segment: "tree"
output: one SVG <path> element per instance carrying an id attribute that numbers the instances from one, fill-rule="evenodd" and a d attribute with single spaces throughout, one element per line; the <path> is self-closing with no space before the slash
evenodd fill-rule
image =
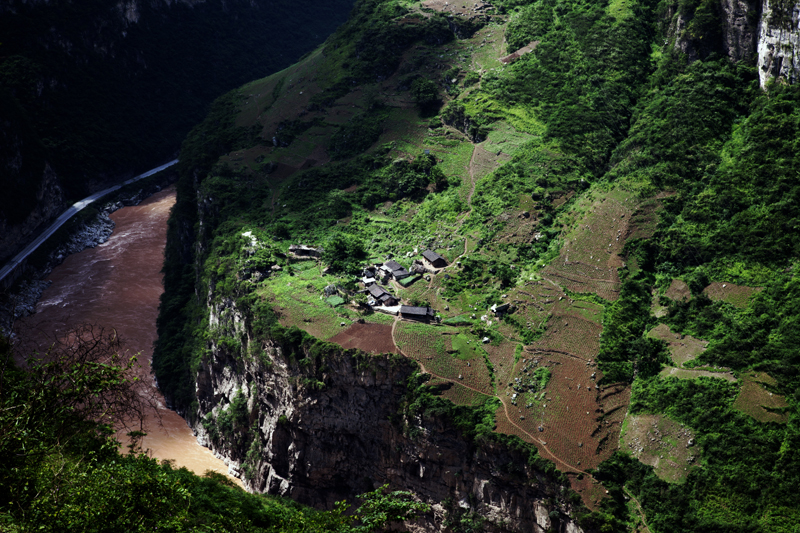
<path id="1" fill-rule="evenodd" d="M 435 107 L 440 101 L 438 89 L 436 83 L 426 78 L 421 77 L 414 80 L 411 86 L 411 93 L 416 103 L 422 111 L 428 111 Z"/>
<path id="2" fill-rule="evenodd" d="M 366 256 L 364 242 L 356 236 L 343 233 L 337 233 L 326 243 L 322 257 L 332 270 L 345 273 L 357 273 L 360 263 Z"/>

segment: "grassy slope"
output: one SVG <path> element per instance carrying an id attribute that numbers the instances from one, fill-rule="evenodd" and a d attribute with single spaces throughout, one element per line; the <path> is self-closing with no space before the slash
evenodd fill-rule
<path id="1" fill-rule="evenodd" d="M 460 316 L 462 324 L 451 329 L 398 327 L 397 345 L 441 379 L 456 384 L 444 396 L 469 406 L 485 393 L 499 398 L 497 429 L 529 441 L 566 473 L 596 466 L 610 496 L 584 491 L 587 504 L 632 521 L 622 488 L 635 495 L 653 531 L 752 528 L 787 532 L 798 513 L 789 488 L 797 475 L 797 356 L 792 346 L 796 284 L 790 267 L 795 260 L 792 236 L 761 223 L 746 226 L 758 213 L 787 229 L 794 225 L 791 181 L 798 110 L 797 91 L 773 87 L 773 99 L 753 91 L 753 71 L 711 57 L 688 66 L 668 48 L 651 56 L 656 7 L 646 2 L 613 2 L 606 7 L 562 1 L 511 8 L 469 37 L 437 44 L 434 14 L 414 3 L 373 2 L 359 15 L 373 22 L 377 36 L 347 26 L 324 47 L 291 68 L 238 90 L 236 125 L 261 136 L 220 157 L 201 186 L 201 194 L 223 206 L 209 217 L 205 280 L 217 280 L 217 297 L 252 291 L 280 304 L 281 320 L 325 338 L 361 312 L 356 308 L 325 309 L 319 288 L 336 279 L 313 268 L 284 272 L 258 284 L 232 281 L 243 265 L 235 234 L 258 228 L 262 245 L 278 252 L 294 242 L 324 246 L 333 235 L 343 234 L 364 242 L 366 259 L 378 261 L 391 252 L 406 266 L 427 246 L 460 264 L 431 279 L 393 290 L 406 301 L 431 304 L 443 318 Z M 632 414 L 664 414 L 693 430 L 700 450 L 699 469 L 652 470 L 627 454 L 614 454 L 629 399 Z M 660 323 L 709 344 L 679 377 L 658 377 L 670 360 L 665 342 L 646 334 Z M 765 371 L 779 414 L 747 418 L 764 389 L 750 380 L 734 405 L 741 383 L 699 377 L 720 366 L 739 372 Z M 509 42 L 541 40 L 537 50 L 509 67 L 499 64 L 504 33 Z M 413 85 L 420 76 L 435 82 L 442 102 L 438 111 L 416 106 Z M 525 388 L 533 364 L 552 369 L 553 379 L 541 391 Z M 380 70 L 362 52 L 378 40 L 394 68 Z M 424 161 L 428 150 L 450 186 L 434 186 L 433 172 L 410 163 Z M 679 302 L 663 296 L 678 277 L 694 297 Z M 768 188 L 747 172 L 767 166 L 780 178 Z M 517 311 L 500 321 L 490 315 L 488 306 L 512 301 Z M 466 339 L 474 346 L 483 336 L 490 339 L 481 358 L 463 356 Z M 723 237 L 733 231 L 751 245 L 733 249 Z M 428 28 L 405 41 L 395 33 L 411 25 Z M 742 289 L 733 296 L 717 294 L 722 283 Z M 653 294 L 668 314 L 652 315 Z M 730 196 L 726 186 L 740 193 L 724 205 L 713 198 Z M 766 150 L 783 157 L 774 163 L 761 153 Z M 346 285 L 354 278 L 340 274 L 337 281 Z M 770 490 L 753 490 L 754 479 Z M 551 433 L 547 425 L 572 429 Z"/>

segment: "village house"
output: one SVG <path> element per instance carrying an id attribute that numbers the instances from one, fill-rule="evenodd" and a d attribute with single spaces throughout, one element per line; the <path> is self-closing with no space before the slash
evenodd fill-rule
<path id="1" fill-rule="evenodd" d="M 431 250 L 425 250 L 422 254 L 424 260 L 432 267 L 436 269 L 443 268 L 447 265 L 447 261 L 440 255 Z"/>
<path id="2" fill-rule="evenodd" d="M 432 308 L 427 307 L 403 306 L 400 307 L 400 317 L 407 319 L 424 321 L 428 321 L 434 318 L 435 314 Z"/>
<path id="3" fill-rule="evenodd" d="M 398 302 L 396 297 L 388 292 L 381 286 L 376 283 L 368 286 L 368 292 L 375 301 L 375 305 L 388 306 L 392 306 L 397 305 Z"/>
<path id="4" fill-rule="evenodd" d="M 289 248 L 288 253 L 296 258 L 306 259 L 309 258 L 317 258 L 321 257 L 322 253 L 324 252 L 324 248 L 314 248 L 309 246 L 292 244 Z"/>
<path id="5" fill-rule="evenodd" d="M 393 260 L 388 260 L 381 266 L 381 270 L 391 275 L 394 279 L 399 280 L 403 279 L 409 276 L 410 274 L 404 267 L 397 262 Z"/>

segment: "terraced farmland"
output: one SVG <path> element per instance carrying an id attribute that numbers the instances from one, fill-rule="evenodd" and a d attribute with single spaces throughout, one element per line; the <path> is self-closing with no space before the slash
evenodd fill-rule
<path id="1" fill-rule="evenodd" d="M 419 362 L 432 375 L 459 383 L 487 395 L 493 395 L 492 377 L 480 352 L 476 351 L 473 357 L 466 359 L 458 357 L 461 353 L 456 354 L 452 344 L 453 337 L 458 331 L 454 328 L 433 326 L 403 322 L 398 322 L 394 336 L 396 344 L 405 355 Z M 477 343 L 477 339 L 470 342 Z"/>
<path id="2" fill-rule="evenodd" d="M 570 356 L 559 354 L 536 355 L 532 357 L 527 354 L 517 365 L 511 384 L 505 383 L 505 393 L 500 396 L 514 424 L 530 436 L 524 438 L 541 448 L 543 441 L 549 450 L 567 464 L 579 469 L 593 468 L 615 451 L 621 422 L 628 404 L 630 393 L 629 388 L 616 386 L 600 388 L 595 383 L 603 377 L 592 365 Z M 536 369 L 546 368 L 552 374 L 547 385 L 543 390 L 531 386 Z M 498 431 L 518 434 L 519 430 L 512 429 L 498 416 Z"/>
<path id="3" fill-rule="evenodd" d="M 685 363 L 694 359 L 704 351 L 708 345 L 707 341 L 698 339 L 689 335 L 674 334 L 666 324 L 661 324 L 653 329 L 647 334 L 651 337 L 662 340 L 668 343 L 668 347 L 674 364 L 679 367 Z"/>
<path id="4" fill-rule="evenodd" d="M 457 405 L 472 406 L 477 406 L 481 405 L 492 396 L 486 395 L 449 380 L 436 378 L 428 382 L 432 386 L 440 386 L 440 396 L 448 400 Z"/>
<path id="5" fill-rule="evenodd" d="M 785 409 L 789 406 L 784 397 L 769 391 L 768 388 L 777 385 L 775 379 L 765 372 L 749 372 L 742 375 L 742 384 L 739 394 L 734 403 L 735 408 L 751 416 L 760 422 L 768 422 L 787 423 L 789 415 Z"/>
<path id="6" fill-rule="evenodd" d="M 592 202 L 586 200 L 575 207 L 575 211 L 584 211 L 572 232 L 566 236 L 559 257 L 541 272 L 548 278 L 575 293 L 593 293 L 611 302 L 618 298 L 620 282 L 617 269 L 624 265 L 620 256 L 626 239 L 630 232 L 630 221 L 635 209 L 635 201 L 631 193 L 617 189 Z"/>
<path id="7" fill-rule="evenodd" d="M 758 287 L 751 287 L 736 285 L 729 283 L 715 282 L 707 286 L 703 291 L 711 300 L 716 301 L 722 300 L 739 308 L 745 308 L 748 304 L 750 298 L 762 289 Z"/>
<path id="8" fill-rule="evenodd" d="M 694 435 L 691 429 L 663 415 L 640 414 L 627 416 L 623 424 L 621 438 L 621 448 L 629 452 L 640 461 L 654 467 L 654 471 L 658 477 L 670 482 L 683 482 L 692 466 L 699 463 L 700 448 L 695 446 Z"/>

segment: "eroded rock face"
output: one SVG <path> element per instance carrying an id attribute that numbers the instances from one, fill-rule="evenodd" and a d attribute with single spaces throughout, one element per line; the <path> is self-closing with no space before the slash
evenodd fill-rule
<path id="1" fill-rule="evenodd" d="M 733 62 L 741 61 L 751 65 L 757 65 L 762 88 L 772 78 L 794 85 L 800 78 L 800 2 L 793 0 L 719 0 L 720 31 L 695 35 L 697 28 L 692 28 L 693 13 L 676 12 L 676 4 L 668 9 L 666 15 L 671 19 L 669 35 L 674 36 L 674 47 L 686 54 L 690 61 L 702 59 L 713 52 L 724 53 Z"/>
<path id="2" fill-rule="evenodd" d="M 352 351 L 335 350 L 312 361 L 313 356 L 296 351 L 292 358 L 275 345 L 262 346 L 249 335 L 245 317 L 231 301 L 211 305 L 210 328 L 227 337 L 243 339 L 241 351 L 252 357 L 241 357 L 227 343 L 211 341 L 211 351 L 197 375 L 198 416 L 194 428 L 201 443 L 209 446 L 229 463 L 231 472 L 240 474 L 249 490 L 277 494 L 320 508 L 331 508 L 336 500 L 349 499 L 387 483 L 394 489 L 409 490 L 433 505 L 434 511 L 413 527 L 421 531 L 441 531 L 447 515 L 476 512 L 485 518 L 491 529 L 513 531 L 582 531 L 570 517 L 573 510 L 556 478 L 528 465 L 526 453 L 498 442 L 477 443 L 465 437 L 446 420 L 435 416 L 421 416 L 411 420 L 401 413 L 408 378 L 415 370 L 413 363 L 397 355 L 365 356 Z M 239 393 L 247 398 L 250 429 L 256 433 L 255 444 L 244 450 L 236 435 L 214 437 L 201 422 L 208 412 L 217 419 Z"/>
<path id="3" fill-rule="evenodd" d="M 763 8 L 759 28 L 757 52 L 758 52 L 758 71 L 761 85 L 763 88 L 770 79 L 775 78 L 793 84 L 797 82 L 800 75 L 800 2 L 792 1 L 777 1 L 763 0 Z"/>
<path id="4" fill-rule="evenodd" d="M 722 40 L 722 47 L 725 54 L 734 62 L 743 61 L 751 64 L 755 61 L 758 30 L 758 19 L 760 8 L 758 2 L 743 0 L 721 0 L 721 14 L 723 19 Z"/>

